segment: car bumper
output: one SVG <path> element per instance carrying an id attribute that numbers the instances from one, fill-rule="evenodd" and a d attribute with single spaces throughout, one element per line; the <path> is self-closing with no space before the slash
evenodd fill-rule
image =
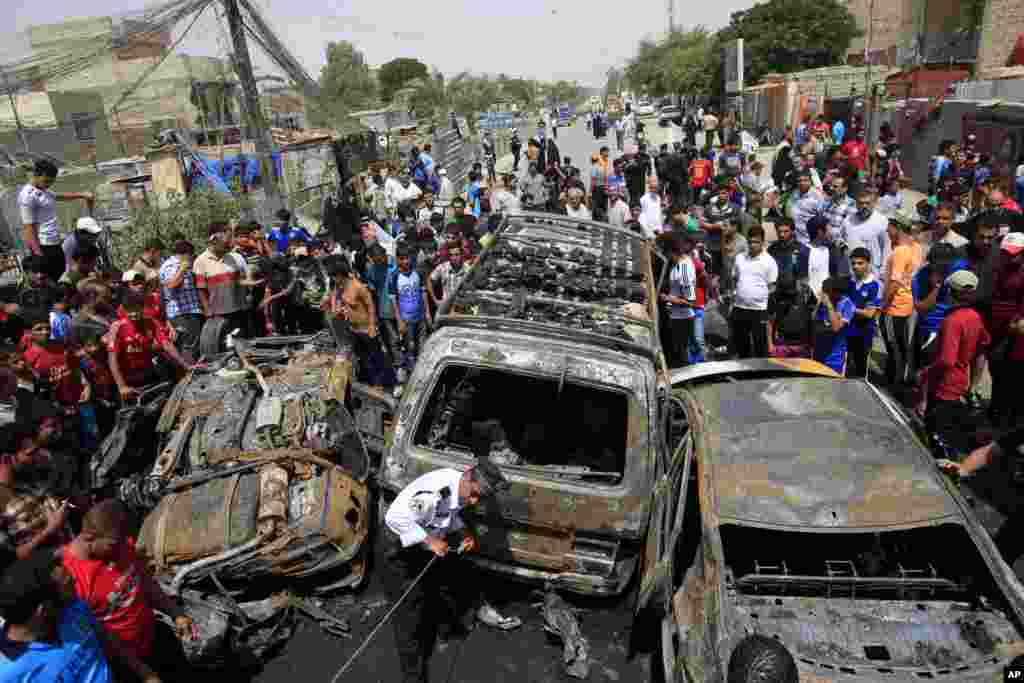
<path id="1" fill-rule="evenodd" d="M 522 582 L 550 586 L 559 590 L 565 590 L 582 595 L 603 596 L 612 596 L 620 594 L 625 590 L 636 568 L 638 557 L 633 557 L 618 563 L 612 575 L 608 577 L 572 572 L 555 572 L 525 567 L 480 556 L 470 556 L 469 559 L 477 566 L 485 570 Z"/>

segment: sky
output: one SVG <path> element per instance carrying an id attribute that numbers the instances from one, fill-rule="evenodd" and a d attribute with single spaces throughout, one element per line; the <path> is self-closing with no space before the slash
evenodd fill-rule
<path id="1" fill-rule="evenodd" d="M 607 68 L 623 65 L 635 52 L 638 41 L 664 33 L 668 23 L 668 0 L 631 0 L 627 2 L 598 2 L 583 0 L 517 0 L 507 3 L 490 0 L 433 0 L 426 2 L 363 0 L 254 0 L 267 22 L 314 78 L 318 77 L 325 60 L 325 47 L 329 41 L 348 40 L 361 50 L 372 67 L 399 57 L 416 58 L 450 76 L 465 70 L 545 80 L 575 80 L 595 88 L 603 85 Z M 74 18 L 117 14 L 138 10 L 148 3 L 142 0 L 4 0 L 14 3 L 15 31 L 23 31 L 32 25 L 58 22 Z M 674 1 L 677 26 L 703 25 L 714 30 L 728 23 L 731 12 L 751 7 L 753 0 L 719 0 L 715 2 Z M 211 9 L 207 9 L 177 50 L 192 55 L 224 56 L 227 34 L 219 29 Z M 249 44 L 259 72 L 279 73 L 255 45 Z"/>

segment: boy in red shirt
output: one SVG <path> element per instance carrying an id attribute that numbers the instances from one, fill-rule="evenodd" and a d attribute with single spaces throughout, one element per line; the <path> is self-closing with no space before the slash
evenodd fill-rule
<path id="1" fill-rule="evenodd" d="M 63 343 L 51 339 L 51 327 L 48 321 L 37 320 L 31 326 L 31 345 L 23 354 L 24 359 L 36 377 L 52 387 L 55 399 L 65 410 L 66 414 L 76 414 L 79 404 L 90 400 L 91 389 L 81 373 L 77 360 Z"/>
<path id="2" fill-rule="evenodd" d="M 159 586 L 148 572 L 135 550 L 134 539 L 127 537 L 128 516 L 120 502 L 112 499 L 97 503 L 84 514 L 81 532 L 60 551 L 61 563 L 74 580 L 76 596 L 87 604 L 97 621 L 109 635 L 117 637 L 124 649 L 140 660 L 149 660 L 154 653 L 155 619 L 154 608 L 174 618 L 175 628 L 181 637 L 190 638 L 196 633 L 193 621 Z"/>
<path id="3" fill-rule="evenodd" d="M 122 400 L 126 400 L 131 393 L 160 379 L 153 363 L 155 353 L 160 352 L 182 368 L 187 369 L 188 365 L 171 342 L 161 331 L 156 322 L 145 317 L 145 296 L 138 292 L 130 291 L 123 302 L 126 318 L 115 321 L 106 337 L 109 367 L 116 383 Z"/>
<path id="4" fill-rule="evenodd" d="M 967 452 L 969 449 L 964 437 L 970 438 L 979 426 L 971 421 L 971 412 L 965 409 L 962 399 L 969 390 L 971 382 L 971 369 L 977 358 L 991 343 L 991 338 L 980 315 L 972 305 L 979 281 L 976 275 L 967 270 L 961 270 L 948 277 L 946 283 L 950 288 L 953 306 L 941 323 L 938 338 L 938 348 L 934 362 L 922 370 L 922 394 L 925 398 L 918 407 L 919 412 L 924 413 L 929 431 L 944 439 L 947 444 L 959 452 Z"/>

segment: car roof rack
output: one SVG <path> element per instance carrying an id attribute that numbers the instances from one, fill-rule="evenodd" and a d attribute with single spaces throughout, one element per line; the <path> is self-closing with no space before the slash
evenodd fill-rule
<path id="1" fill-rule="evenodd" d="M 594 221 L 538 212 L 518 212 L 505 215 L 494 233 L 494 239 L 447 302 L 441 306 L 436 317 L 438 327 L 456 325 L 486 329 L 514 331 L 566 339 L 656 358 L 661 351 L 653 271 L 654 259 L 665 259 L 653 249 L 653 242 L 629 230 Z"/>

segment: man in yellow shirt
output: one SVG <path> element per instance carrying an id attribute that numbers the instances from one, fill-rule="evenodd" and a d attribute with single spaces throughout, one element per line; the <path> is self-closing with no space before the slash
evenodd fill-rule
<path id="1" fill-rule="evenodd" d="M 913 311 L 912 277 L 922 264 L 922 252 L 912 235 L 912 222 L 908 217 L 898 214 L 889 219 L 888 231 L 893 247 L 883 267 L 883 286 L 881 298 L 883 315 L 881 329 L 887 352 L 886 377 L 889 385 L 906 382 L 908 378 L 910 322 Z"/>

